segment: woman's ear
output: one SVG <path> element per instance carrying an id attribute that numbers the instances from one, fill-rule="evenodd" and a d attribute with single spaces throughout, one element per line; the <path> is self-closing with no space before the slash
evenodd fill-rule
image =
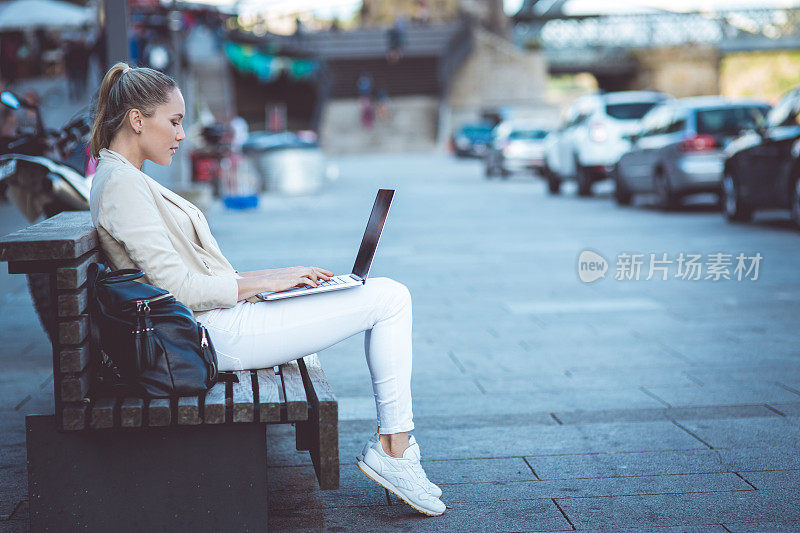
<path id="1" fill-rule="evenodd" d="M 128 114 L 128 121 L 134 132 L 135 133 L 139 134 L 142 132 L 143 122 L 143 114 L 137 109 L 131 109 Z"/>

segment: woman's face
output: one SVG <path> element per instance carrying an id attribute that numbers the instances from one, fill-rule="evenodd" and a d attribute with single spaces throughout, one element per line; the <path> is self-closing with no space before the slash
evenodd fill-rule
<path id="1" fill-rule="evenodd" d="M 140 138 L 140 147 L 145 158 L 150 160 L 159 165 L 168 166 L 171 162 L 180 142 L 186 139 L 182 124 L 185 113 L 185 104 L 180 90 L 176 88 L 171 91 L 167 102 L 157 107 L 152 116 L 143 118 L 142 123 L 142 132 Z"/>

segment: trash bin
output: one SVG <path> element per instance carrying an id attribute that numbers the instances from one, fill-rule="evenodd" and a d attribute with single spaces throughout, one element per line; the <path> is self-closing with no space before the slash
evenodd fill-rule
<path id="1" fill-rule="evenodd" d="M 230 209 L 250 209 L 258 206 L 258 184 L 259 178 L 256 170 L 248 159 L 241 154 L 233 153 L 221 160 L 223 182 L 222 180 L 223 200 L 224 205 Z"/>
<path id="2" fill-rule="evenodd" d="M 260 190 L 289 195 L 312 194 L 321 188 L 326 176 L 327 167 L 324 155 L 317 142 L 316 135 L 312 132 L 285 132 L 281 133 L 263 132 L 252 132 L 242 147 L 243 152 L 256 169 L 260 179 Z"/>

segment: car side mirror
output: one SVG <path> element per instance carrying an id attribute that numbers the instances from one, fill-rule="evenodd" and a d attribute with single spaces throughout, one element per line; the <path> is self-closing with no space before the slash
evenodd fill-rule
<path id="1" fill-rule="evenodd" d="M 21 107 L 20 101 L 14 94 L 9 91 L 3 91 L 0 95 L 0 102 L 9 108 L 17 110 Z"/>

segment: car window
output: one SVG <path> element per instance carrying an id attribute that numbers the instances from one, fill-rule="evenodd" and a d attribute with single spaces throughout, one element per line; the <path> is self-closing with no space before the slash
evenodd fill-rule
<path id="1" fill-rule="evenodd" d="M 532 129 L 528 130 L 514 130 L 509 134 L 509 139 L 514 140 L 537 140 L 544 139 L 547 135 L 547 131 L 539 129 Z"/>
<path id="2" fill-rule="evenodd" d="M 744 130 L 754 128 L 763 117 L 768 108 L 761 106 L 743 106 L 739 107 L 719 108 L 713 109 L 697 110 L 696 115 L 696 129 L 698 134 L 706 134 L 710 135 L 721 134 L 735 135 Z"/>
<path id="3" fill-rule="evenodd" d="M 642 120 L 642 136 L 649 136 L 663 133 L 666 129 L 671 113 L 669 106 L 660 106 L 655 108 L 650 112 L 646 114 Z"/>
<path id="4" fill-rule="evenodd" d="M 636 120 L 640 119 L 649 111 L 656 106 L 657 102 L 631 102 L 629 103 L 607 104 L 606 107 L 606 114 L 611 117 L 620 120 Z"/>
<path id="5" fill-rule="evenodd" d="M 492 130 L 491 126 L 475 125 L 465 126 L 461 130 L 464 135 L 472 137 L 473 136 L 484 136 L 489 134 Z"/>
<path id="6" fill-rule="evenodd" d="M 679 112 L 671 116 L 669 121 L 665 129 L 665 133 L 673 133 L 682 132 L 686 126 L 687 116 L 685 112 Z"/>
<path id="7" fill-rule="evenodd" d="M 797 124 L 798 91 L 793 91 L 782 98 L 774 108 L 768 113 L 766 121 L 769 127 L 773 127 L 793 125 Z"/>

